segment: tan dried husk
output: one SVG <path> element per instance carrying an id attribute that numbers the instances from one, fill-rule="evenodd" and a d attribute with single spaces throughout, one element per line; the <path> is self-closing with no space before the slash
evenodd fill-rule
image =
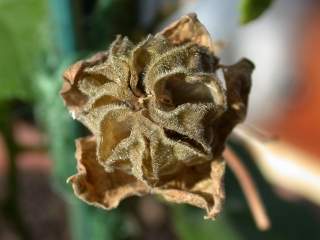
<path id="1" fill-rule="evenodd" d="M 226 139 L 236 124 L 245 118 L 247 106 L 247 101 L 251 83 L 251 75 L 254 65 L 248 60 L 244 59 L 231 66 L 220 66 L 214 52 L 214 46 L 206 29 L 198 20 L 195 14 L 189 14 L 166 28 L 155 36 L 149 35 L 146 39 L 135 45 L 125 37 L 118 36 L 107 51 L 99 53 L 87 60 L 77 62 L 64 73 L 64 83 L 61 94 L 73 117 L 80 121 L 91 130 L 93 136 L 77 139 L 77 149 L 78 173 L 69 179 L 77 196 L 88 203 L 107 209 L 116 208 L 121 200 L 133 195 L 159 194 L 169 201 L 179 203 L 187 203 L 206 210 L 208 218 L 214 218 L 219 213 L 224 199 L 223 180 L 225 163 L 221 156 Z M 221 67 L 225 78 L 224 88 L 216 73 Z"/>

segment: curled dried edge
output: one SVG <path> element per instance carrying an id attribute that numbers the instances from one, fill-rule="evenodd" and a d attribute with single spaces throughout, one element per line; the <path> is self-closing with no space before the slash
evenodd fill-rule
<path id="1" fill-rule="evenodd" d="M 87 60 L 80 61 L 69 68 L 64 75 L 64 83 L 61 94 L 73 117 L 80 121 L 91 130 L 93 136 L 77 139 L 77 151 L 78 173 L 69 179 L 77 196 L 88 203 L 107 209 L 116 208 L 121 200 L 133 195 L 158 194 L 170 202 L 190 204 L 205 210 L 208 218 L 214 219 L 221 210 L 224 199 L 223 179 L 225 164 L 222 155 L 226 139 L 236 124 L 244 120 L 251 83 L 251 76 L 254 66 L 249 60 L 243 59 L 231 66 L 221 66 L 218 59 L 214 54 L 214 45 L 206 29 L 198 20 L 194 13 L 183 17 L 154 36 L 149 36 L 135 46 L 128 38 L 118 36 L 106 52 L 99 53 Z M 219 68 L 223 69 L 225 88 L 218 78 L 216 73 Z"/>

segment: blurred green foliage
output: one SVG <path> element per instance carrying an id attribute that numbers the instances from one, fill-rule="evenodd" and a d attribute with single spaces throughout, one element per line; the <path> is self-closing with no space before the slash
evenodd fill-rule
<path id="1" fill-rule="evenodd" d="M 109 43 L 114 40 L 116 35 L 119 34 L 133 38 L 134 38 L 137 31 L 139 31 L 138 22 L 138 6 L 137 1 L 125 0 L 97 0 L 95 4 L 84 4 L 85 10 L 79 13 L 79 10 L 75 12 L 75 23 L 78 49 L 81 51 L 90 51 L 105 50 Z M 87 18 L 84 23 L 83 18 Z"/>
<path id="2" fill-rule="evenodd" d="M 243 239 L 240 234 L 235 231 L 226 216 L 220 215 L 217 220 L 213 221 L 203 219 L 203 211 L 187 206 L 183 206 L 173 206 L 173 213 L 174 221 L 176 224 L 176 228 L 179 238 L 185 240 L 192 240 L 196 239 L 207 240 L 215 240 L 213 239 L 222 240 L 239 240 Z"/>
<path id="3" fill-rule="evenodd" d="M 36 0 L 26 0 L 22 1 L 16 0 L 0 0 L 0 50 L 1 54 L 0 61 L 0 79 L 1 83 L 0 92 L 0 101 L 16 98 L 23 99 L 31 99 L 33 94 L 30 82 L 32 80 L 33 74 L 37 71 L 40 59 L 40 55 L 45 39 L 41 36 L 42 26 L 46 21 L 48 15 L 46 5 L 46 1 Z"/>
<path id="4" fill-rule="evenodd" d="M 240 3 L 240 20 L 241 24 L 246 24 L 254 20 L 263 14 L 271 5 L 273 1 L 274 0 L 241 0 Z"/>
<path id="5" fill-rule="evenodd" d="M 78 136 L 75 122 L 71 118 L 63 104 L 62 100 L 58 97 L 61 86 L 61 78 L 63 70 L 68 65 L 64 64 L 52 75 L 44 74 L 39 74 L 39 76 L 35 76 L 36 80 L 36 84 L 34 84 L 34 88 L 37 93 L 35 106 L 37 121 L 44 127 L 49 140 L 49 150 L 55 162 L 53 172 L 54 177 L 53 181 L 55 185 L 60 191 L 62 193 L 72 192 L 70 186 L 66 184 L 66 179 L 75 172 L 75 166 L 74 151 L 75 153 L 74 139 Z"/>

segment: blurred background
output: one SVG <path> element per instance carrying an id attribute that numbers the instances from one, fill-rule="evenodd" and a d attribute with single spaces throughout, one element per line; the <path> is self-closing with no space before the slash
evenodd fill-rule
<path id="1" fill-rule="evenodd" d="M 64 240 L 105 239 L 220 239 L 320 239 L 320 73 L 320 2 L 314 0 L 138 0 L 0 0 L 0 240 L 27 239 L 60 239 Z M 68 65 L 97 51 L 106 49 L 116 34 L 128 35 L 136 43 L 148 33 L 155 33 L 167 24 L 190 12 L 196 12 L 201 22 L 207 27 L 215 42 L 222 46 L 218 54 L 223 64 L 231 64 L 245 56 L 256 64 L 246 126 L 265 131 L 263 137 L 249 137 L 244 142 L 231 138 L 228 144 L 237 152 L 252 175 L 261 195 L 272 223 L 272 228 L 264 232 L 259 231 L 256 227 L 240 187 L 233 173 L 227 167 L 225 183 L 227 197 L 224 211 L 216 221 L 203 220 L 203 211 L 187 206 L 177 206 L 152 197 L 132 198 L 124 201 L 119 208 L 108 212 L 86 205 L 74 196 L 70 185 L 66 184 L 66 179 L 76 171 L 74 138 L 88 134 L 86 130 L 78 123 L 72 120 L 63 105 L 59 92 L 62 82 L 62 72 Z M 270 142 L 263 140 L 268 135 L 278 137 Z"/>

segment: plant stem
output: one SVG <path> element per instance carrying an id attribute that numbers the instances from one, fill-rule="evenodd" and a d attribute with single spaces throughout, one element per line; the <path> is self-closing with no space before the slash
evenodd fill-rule
<path id="1" fill-rule="evenodd" d="M 237 156 L 230 148 L 226 148 L 223 155 L 228 165 L 235 175 L 238 180 L 246 198 L 251 211 L 257 226 L 260 230 L 264 231 L 269 229 L 271 224 L 262 201 L 257 190 L 253 180 L 249 173 L 241 161 Z"/>

